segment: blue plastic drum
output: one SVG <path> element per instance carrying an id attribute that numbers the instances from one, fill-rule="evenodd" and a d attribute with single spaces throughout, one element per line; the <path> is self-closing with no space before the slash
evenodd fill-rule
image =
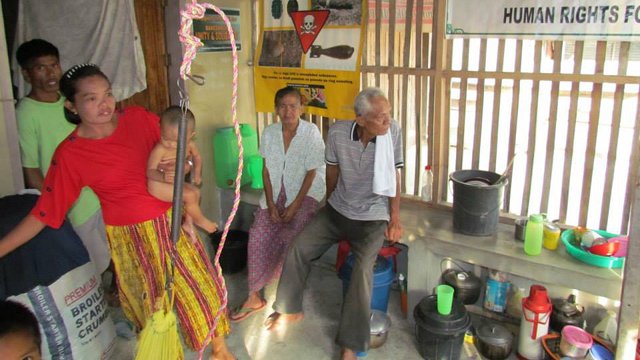
<path id="1" fill-rule="evenodd" d="M 387 312 L 390 290 L 390 286 L 393 281 L 394 277 L 392 262 L 381 256 L 378 256 L 374 265 L 373 284 L 373 288 L 371 302 L 371 309 L 381 310 L 379 311 Z M 343 296 L 346 295 L 350 282 L 351 273 L 353 268 L 354 257 L 353 254 L 349 254 L 345 262 L 338 273 L 343 282 Z"/>

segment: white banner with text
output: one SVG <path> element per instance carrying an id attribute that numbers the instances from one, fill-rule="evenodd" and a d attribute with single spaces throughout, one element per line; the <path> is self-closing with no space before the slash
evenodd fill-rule
<path id="1" fill-rule="evenodd" d="M 492 37 L 558 40 L 565 39 L 588 40 L 608 40 L 631 41 L 640 40 L 640 1 L 592 0 L 564 0 L 548 1 L 526 0 L 448 0 L 447 8 L 446 34 L 448 38 Z"/>

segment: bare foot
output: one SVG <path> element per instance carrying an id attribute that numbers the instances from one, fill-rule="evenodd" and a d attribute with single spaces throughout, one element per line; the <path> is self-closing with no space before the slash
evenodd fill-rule
<path id="1" fill-rule="evenodd" d="M 225 341 L 223 337 L 214 337 L 211 342 L 212 348 L 212 353 L 209 360 L 236 360 L 236 358 L 229 350 L 226 345 Z"/>
<path id="2" fill-rule="evenodd" d="M 210 234 L 215 232 L 218 230 L 218 226 L 217 223 L 216 223 L 205 218 L 205 219 L 199 221 L 195 221 L 196 225 Z"/>
<path id="3" fill-rule="evenodd" d="M 277 312 L 273 312 L 265 321 L 264 324 L 267 328 L 267 330 L 275 330 L 283 327 L 287 324 L 295 323 L 296 322 L 302 320 L 304 316 L 303 313 L 286 314 L 282 314 Z"/>
<path id="4" fill-rule="evenodd" d="M 226 353 L 213 354 L 210 356 L 210 360 L 236 360 L 236 358 L 231 352 L 227 351 Z"/>
<path id="5" fill-rule="evenodd" d="M 352 350 L 347 348 L 343 348 L 341 354 L 341 360 L 357 360 L 356 352 Z"/>
<path id="6" fill-rule="evenodd" d="M 198 241 L 198 239 L 196 235 L 196 230 L 192 220 L 189 218 L 183 222 L 182 227 L 182 228 L 189 237 L 192 243 L 192 244 L 196 244 Z"/>
<path id="7" fill-rule="evenodd" d="M 250 292 L 246 300 L 243 304 L 242 306 L 248 308 L 254 308 L 260 306 L 267 301 L 261 297 L 259 292 Z"/>

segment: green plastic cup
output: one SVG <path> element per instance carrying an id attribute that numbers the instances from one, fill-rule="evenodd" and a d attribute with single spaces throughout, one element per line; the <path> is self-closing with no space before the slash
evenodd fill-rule
<path id="1" fill-rule="evenodd" d="M 440 315 L 449 315 L 451 312 L 454 293 L 454 288 L 445 284 L 436 286 L 437 304 L 437 310 Z"/>
<path id="2" fill-rule="evenodd" d="M 246 166 L 248 174 L 251 179 L 251 187 L 254 189 L 263 189 L 263 180 L 262 176 L 263 162 L 262 156 L 254 155 L 246 158 Z"/>

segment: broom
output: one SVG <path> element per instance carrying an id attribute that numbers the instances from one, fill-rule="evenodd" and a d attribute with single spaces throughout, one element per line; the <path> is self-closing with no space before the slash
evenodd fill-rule
<path id="1" fill-rule="evenodd" d="M 172 287 L 173 279 L 173 251 L 169 250 L 165 289 L 162 294 L 156 301 L 155 311 L 145 325 L 139 336 L 135 360 L 175 360 L 184 358 L 183 351 L 177 325 L 177 319 L 173 309 L 175 294 Z M 181 225 L 181 212 L 185 167 L 184 161 L 177 160 L 176 165 L 176 172 L 173 193 L 173 206 L 171 222 L 171 234 L 172 244 L 175 248 L 180 233 Z M 186 114 L 188 107 L 188 99 L 181 99 L 182 116 L 178 127 L 178 142 L 176 159 L 184 159 L 186 154 Z"/>

